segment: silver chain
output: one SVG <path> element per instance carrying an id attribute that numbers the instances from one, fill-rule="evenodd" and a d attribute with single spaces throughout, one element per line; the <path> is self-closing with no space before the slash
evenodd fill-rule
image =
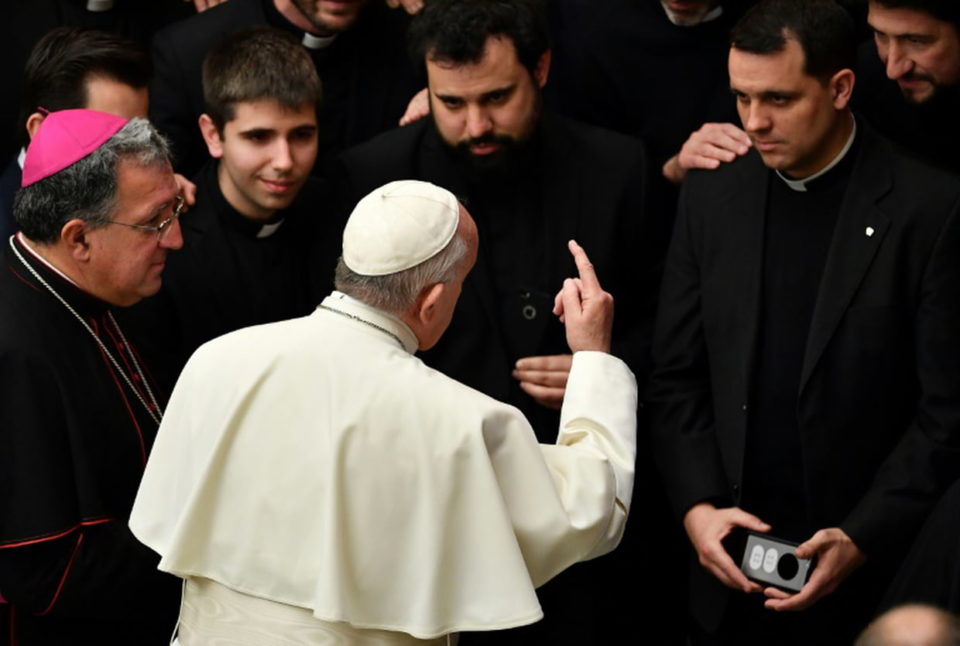
<path id="1" fill-rule="evenodd" d="M 406 347 L 398 336 L 392 332 L 376 324 L 355 315 L 321 304 L 318 307 L 327 311 L 333 312 L 364 324 L 380 331 L 396 340 L 402 349 Z"/>
<path id="2" fill-rule="evenodd" d="M 162 413 L 161 409 L 137 360 L 134 352 L 127 341 L 122 331 L 109 310 L 107 311 L 107 315 L 118 334 L 124 347 L 126 347 L 129 357 L 154 408 L 152 409 L 107 347 L 83 317 L 78 314 L 75 310 L 25 259 L 16 247 L 14 240 L 15 236 L 11 236 L 9 240 L 10 247 L 18 259 L 28 270 L 38 282 L 42 285 L 77 319 L 99 346 L 111 363 L 140 402 L 151 418 L 159 426 Z"/>

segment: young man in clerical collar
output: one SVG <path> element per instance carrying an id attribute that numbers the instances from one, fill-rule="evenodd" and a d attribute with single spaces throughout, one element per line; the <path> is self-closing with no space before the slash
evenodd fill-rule
<path id="1" fill-rule="evenodd" d="M 292 204 L 307 180 L 316 158 L 318 134 L 316 107 L 320 98 L 320 82 L 310 59 L 294 41 L 278 31 L 268 28 L 254 28 L 224 39 L 205 60 L 203 74 L 206 111 L 199 117 L 199 126 L 216 170 L 216 187 L 228 204 L 238 215 L 261 225 L 276 224 L 278 214 Z M 262 226 L 256 235 L 264 237 L 271 231 Z"/>
<path id="2" fill-rule="evenodd" d="M 198 196 L 189 221 L 184 221 L 185 254 L 168 268 L 168 281 L 161 295 L 140 309 L 152 311 L 140 323 L 162 327 L 166 334 L 150 335 L 174 347 L 157 348 L 158 355 L 172 357 L 165 366 L 164 381 L 174 379 L 188 356 L 202 343 L 235 329 L 307 314 L 316 304 L 313 276 L 331 275 L 335 257 L 319 248 L 324 240 L 337 238 L 319 233 L 320 220 L 312 207 L 319 202 L 315 181 L 309 177 L 317 155 L 318 128 L 315 110 L 321 95 L 320 81 L 308 54 L 291 36 L 269 27 L 257 27 L 233 33 L 214 48 L 203 64 L 206 109 L 198 121 L 211 158 L 197 176 Z"/>

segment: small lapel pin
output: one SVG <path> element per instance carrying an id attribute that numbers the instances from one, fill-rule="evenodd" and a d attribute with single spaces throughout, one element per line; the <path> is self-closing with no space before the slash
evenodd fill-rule
<path id="1" fill-rule="evenodd" d="M 867 237 L 872 237 L 875 231 L 873 227 L 867 227 L 865 231 Z"/>

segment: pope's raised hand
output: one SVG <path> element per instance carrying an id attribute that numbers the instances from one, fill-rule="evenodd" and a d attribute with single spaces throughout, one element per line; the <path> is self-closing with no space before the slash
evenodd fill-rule
<path id="1" fill-rule="evenodd" d="M 556 297 L 554 311 L 565 325 L 567 342 L 572 352 L 590 350 L 606 352 L 610 351 L 613 316 L 613 297 L 602 289 L 591 262 L 585 252 L 575 241 L 571 240 L 568 244 L 578 270 L 579 277 L 566 279 L 562 288 Z"/>

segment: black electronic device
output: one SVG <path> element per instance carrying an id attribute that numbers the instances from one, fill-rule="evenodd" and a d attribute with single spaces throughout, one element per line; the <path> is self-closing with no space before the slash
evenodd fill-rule
<path id="1" fill-rule="evenodd" d="M 749 532 L 747 537 L 740 569 L 750 579 L 765 585 L 773 586 L 788 592 L 799 592 L 808 579 L 813 567 L 812 559 L 801 559 L 796 557 L 795 551 L 799 544 L 767 535 Z"/>

